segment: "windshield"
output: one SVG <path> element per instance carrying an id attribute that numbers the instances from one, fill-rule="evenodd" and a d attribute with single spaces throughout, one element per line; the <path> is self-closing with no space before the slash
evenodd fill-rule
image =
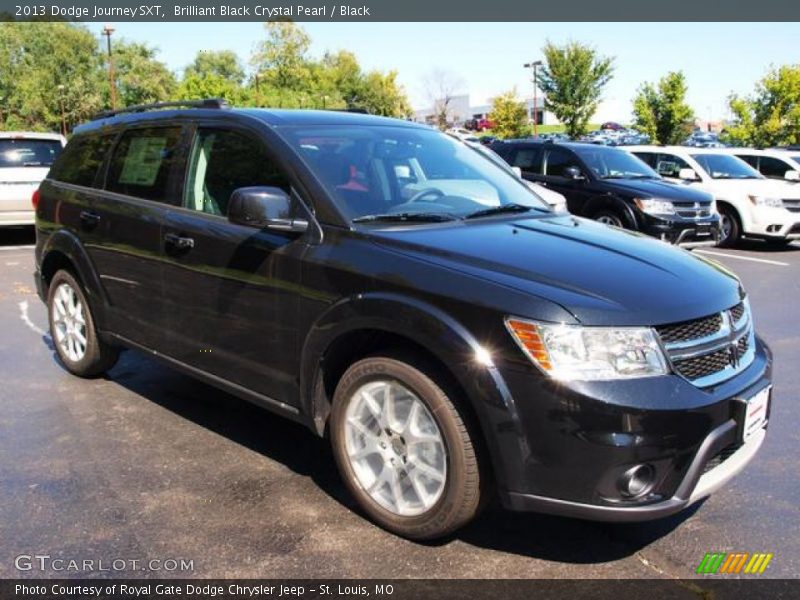
<path id="1" fill-rule="evenodd" d="M 28 139 L 0 139 L 0 168 L 19 167 L 50 167 L 62 149 L 61 143 L 56 140 Z"/>
<path id="2" fill-rule="evenodd" d="M 691 154 L 692 157 L 708 175 L 714 179 L 762 179 L 763 177 L 754 169 L 742 160 L 734 156 L 719 154 Z"/>
<path id="3" fill-rule="evenodd" d="M 580 146 L 576 145 L 570 147 L 600 179 L 661 179 L 658 174 L 640 159 L 626 151 L 610 148 L 594 146 Z"/>
<path id="4" fill-rule="evenodd" d="M 465 144 L 433 130 L 387 126 L 318 126 L 281 128 L 281 132 L 325 185 L 339 208 L 352 220 L 366 221 L 365 217 L 380 215 L 430 215 L 439 218 L 462 218 L 487 209 L 515 205 L 548 212 L 547 205 L 531 192 L 511 171 L 498 166 Z M 422 222 L 419 217 L 408 222 Z"/>

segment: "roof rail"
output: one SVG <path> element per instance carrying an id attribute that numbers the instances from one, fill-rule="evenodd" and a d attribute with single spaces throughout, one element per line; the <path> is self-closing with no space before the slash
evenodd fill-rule
<path id="1" fill-rule="evenodd" d="M 94 119 L 107 118 L 121 114 L 141 112 L 166 108 L 176 108 L 180 107 L 218 109 L 226 109 L 230 107 L 224 98 L 208 98 L 210 99 L 179 101 L 158 102 L 147 104 L 133 105 L 121 109 L 101 112 L 94 116 Z"/>

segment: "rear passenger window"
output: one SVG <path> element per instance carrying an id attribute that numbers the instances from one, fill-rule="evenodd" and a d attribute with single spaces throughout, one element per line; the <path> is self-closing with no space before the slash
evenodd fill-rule
<path id="1" fill-rule="evenodd" d="M 793 170 L 790 165 L 779 159 L 767 156 L 761 156 L 759 168 L 760 172 L 766 177 L 776 179 L 784 179 L 786 171 Z"/>
<path id="2" fill-rule="evenodd" d="M 289 193 L 290 185 L 287 179 L 266 153 L 262 145 L 257 140 L 237 132 L 217 129 L 200 129 L 196 135 L 192 150 L 185 196 L 185 206 L 198 211 L 222 216 L 227 215 L 228 202 L 233 192 L 238 188 L 254 186 L 267 186 L 280 188 Z"/>
<path id="3" fill-rule="evenodd" d="M 73 138 L 67 145 L 63 153 L 50 170 L 49 177 L 55 180 L 66 183 L 88 187 L 94 187 L 97 176 L 115 136 L 115 134 L 100 136 L 87 136 Z"/>
<path id="4" fill-rule="evenodd" d="M 541 174 L 541 166 L 542 152 L 541 148 L 522 148 L 518 149 L 514 158 L 513 165 L 518 167 L 523 171 L 537 174 Z"/>
<path id="5" fill-rule="evenodd" d="M 691 168 L 689 164 L 679 156 L 668 154 L 659 154 L 655 169 L 661 177 L 674 178 L 679 178 L 680 170 L 683 169 Z"/>
<path id="6" fill-rule="evenodd" d="M 153 128 L 129 131 L 123 135 L 115 150 L 110 167 L 107 187 L 110 191 L 156 201 L 167 201 L 169 177 L 178 158 L 178 148 L 181 136 L 181 128 Z"/>

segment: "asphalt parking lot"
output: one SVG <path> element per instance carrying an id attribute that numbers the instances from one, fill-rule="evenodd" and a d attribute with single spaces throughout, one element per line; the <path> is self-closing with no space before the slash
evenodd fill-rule
<path id="1" fill-rule="evenodd" d="M 0 559 L 0 578 L 76 575 L 48 570 L 17 572 L 13 561 L 19 554 L 41 554 L 70 559 L 193 559 L 193 572 L 121 571 L 118 576 L 268 577 L 439 578 L 674 578 L 691 577 L 706 551 L 772 552 L 775 556 L 763 577 L 800 577 L 800 482 L 797 464 L 800 435 L 800 413 L 797 406 L 800 383 L 800 244 L 771 251 L 754 242 L 735 250 L 708 249 L 702 252 L 738 273 L 750 293 L 758 331 L 772 347 L 776 357 L 774 400 L 769 435 L 760 453 L 744 473 L 702 505 L 677 516 L 653 523 L 616 525 L 531 514 L 513 514 L 494 507 L 450 540 L 435 544 L 415 544 L 387 534 L 359 516 L 339 481 L 328 445 L 300 427 L 171 370 L 135 352 L 126 352 L 107 378 L 90 381 L 75 379 L 59 366 L 50 345 L 44 307 L 34 293 L 31 230 L 0 230 Z"/>

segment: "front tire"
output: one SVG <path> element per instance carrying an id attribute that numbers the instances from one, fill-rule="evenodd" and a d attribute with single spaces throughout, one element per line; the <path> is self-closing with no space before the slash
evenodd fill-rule
<path id="1" fill-rule="evenodd" d="M 624 229 L 625 225 L 623 218 L 617 213 L 611 210 L 602 210 L 594 214 L 593 219 L 604 224 Z"/>
<path id="2" fill-rule="evenodd" d="M 727 206 L 719 206 L 720 218 L 720 238 L 718 244 L 719 247 L 726 248 L 736 245 L 741 239 L 741 226 L 735 210 Z"/>
<path id="3" fill-rule="evenodd" d="M 75 375 L 86 378 L 97 377 L 114 366 L 119 356 L 119 350 L 102 341 L 97 334 L 91 309 L 81 285 L 71 273 L 65 270 L 59 270 L 50 281 L 47 301 L 50 330 L 55 350 L 66 369 Z"/>
<path id="4" fill-rule="evenodd" d="M 445 536 L 469 522 L 478 512 L 486 494 L 479 469 L 477 451 L 464 419 L 454 403 L 443 378 L 413 359 L 403 357 L 373 356 L 356 362 L 342 376 L 334 396 L 330 425 L 331 439 L 334 455 L 347 488 L 367 515 L 383 528 L 408 539 L 425 540 Z"/>

